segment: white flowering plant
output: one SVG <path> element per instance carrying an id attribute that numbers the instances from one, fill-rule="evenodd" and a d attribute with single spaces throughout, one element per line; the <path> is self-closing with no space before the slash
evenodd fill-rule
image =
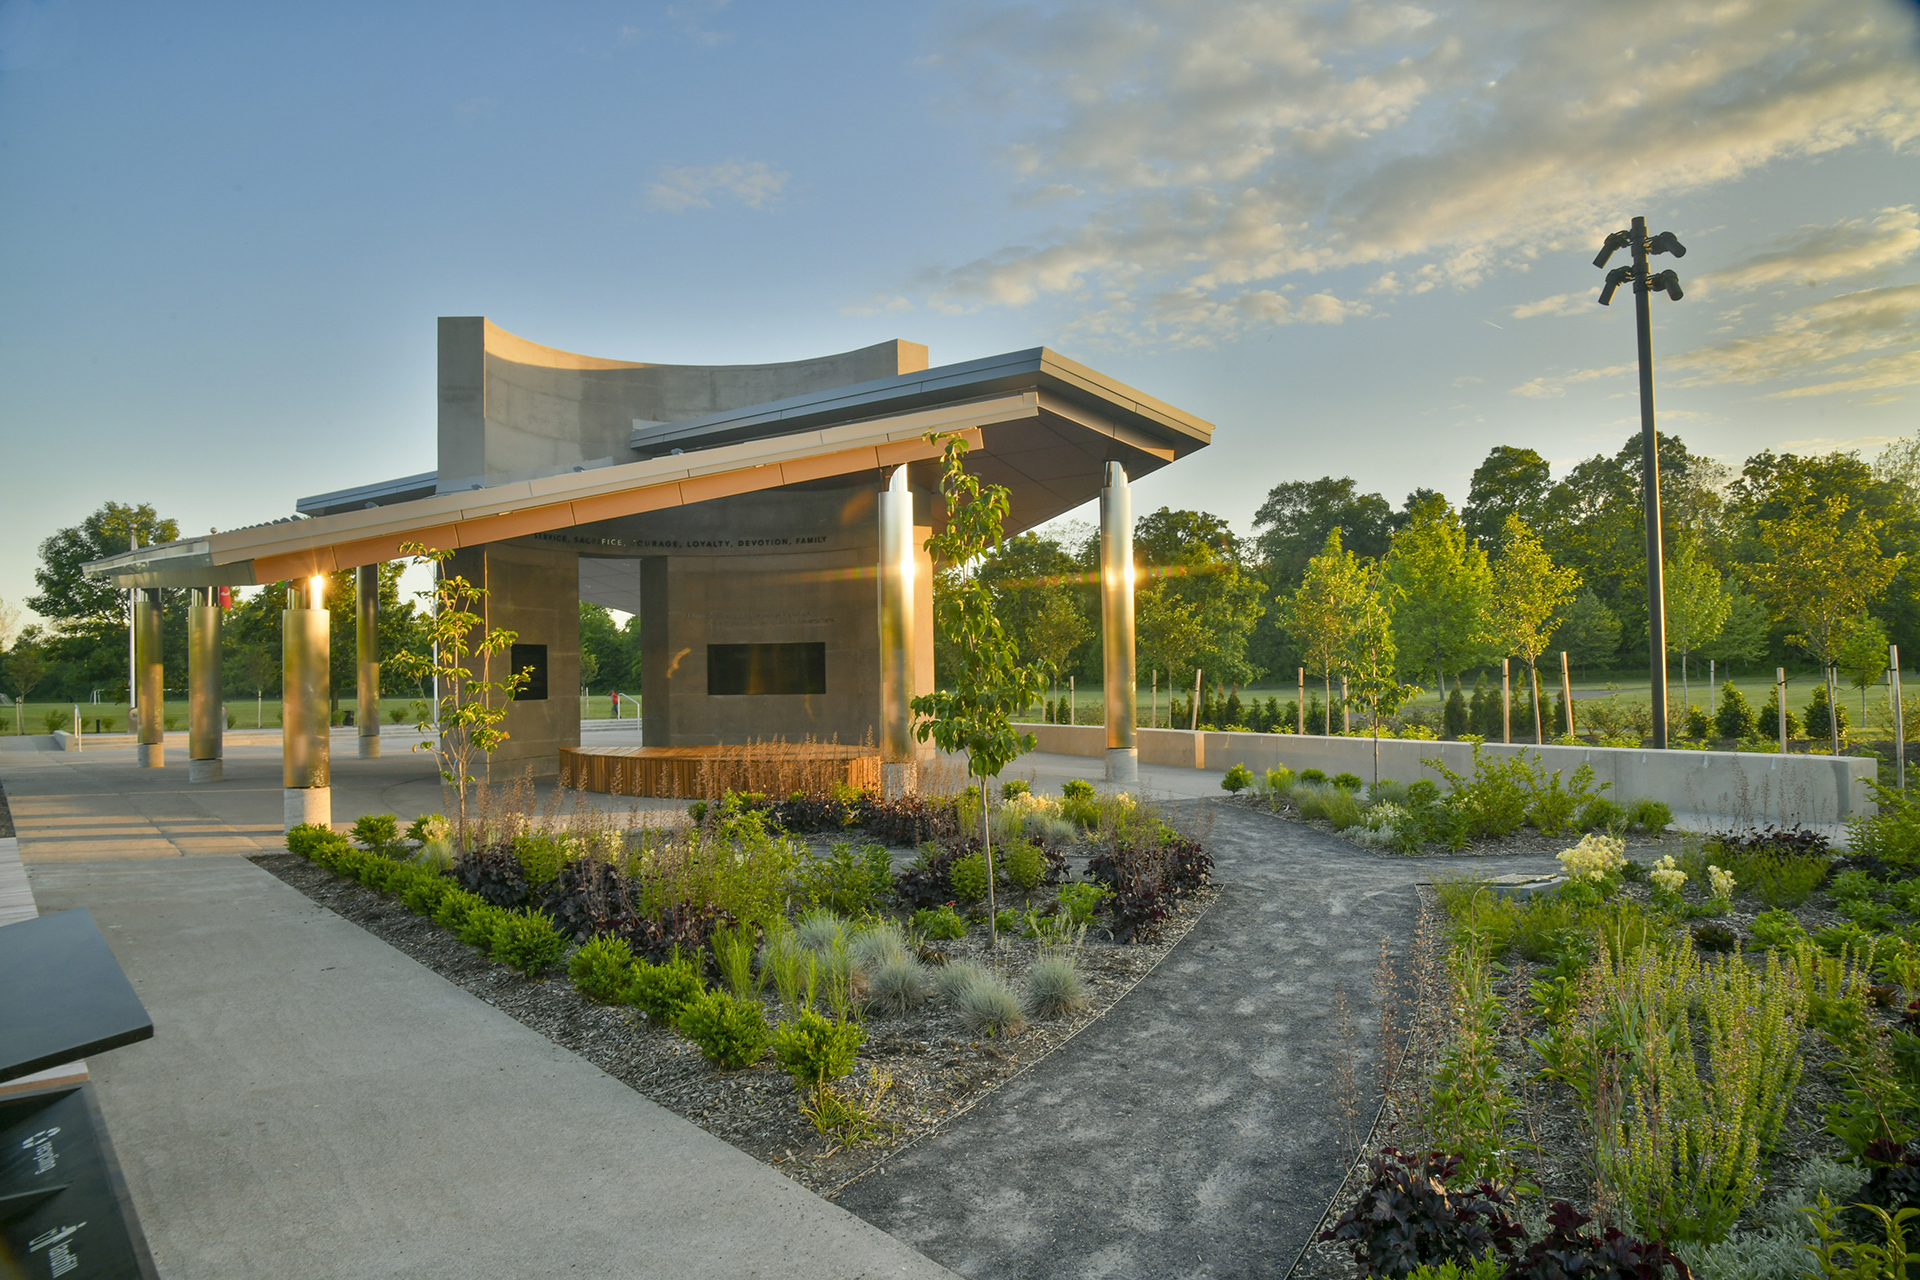
<path id="1" fill-rule="evenodd" d="M 1677 904 L 1682 887 L 1689 878 L 1687 873 L 1678 868 L 1672 855 L 1665 855 L 1656 862 L 1648 873 L 1656 901 Z"/>
<path id="2" fill-rule="evenodd" d="M 1612 880 L 1626 864 L 1624 840 L 1597 833 L 1588 833 L 1578 844 L 1556 855 L 1568 879 L 1600 882 Z"/>
<path id="3" fill-rule="evenodd" d="M 1711 898 L 1721 903 L 1729 903 L 1737 883 L 1733 873 L 1711 864 L 1707 867 Z"/>

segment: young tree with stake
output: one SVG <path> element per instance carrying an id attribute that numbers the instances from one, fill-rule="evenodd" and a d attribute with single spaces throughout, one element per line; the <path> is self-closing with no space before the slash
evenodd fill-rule
<path id="1" fill-rule="evenodd" d="M 1492 566 L 1492 587 L 1486 638 L 1499 653 L 1520 656 L 1528 665 L 1537 742 L 1544 742 L 1537 665 L 1538 657 L 1546 650 L 1559 615 L 1580 584 L 1579 575 L 1572 569 L 1555 565 L 1538 538 L 1517 516 L 1509 515 L 1502 530 L 1503 550 Z"/>
<path id="2" fill-rule="evenodd" d="M 968 446 L 962 437 L 946 436 L 940 491 L 946 507 L 946 527 L 925 543 L 934 560 L 952 570 L 950 590 L 936 600 L 937 621 L 953 649 L 952 688 L 916 697 L 911 701 L 917 739 L 932 740 L 946 752 L 966 751 L 969 775 L 979 779 L 988 888 L 990 947 L 998 947 L 990 815 L 993 780 L 1009 762 L 1035 747 L 1035 737 L 1013 731 L 1013 718 L 1038 698 L 1044 685 L 1039 669 L 1022 664 L 996 613 L 991 588 L 968 570 L 1001 547 L 1010 493 L 1003 485 L 984 485 L 964 467 Z M 942 438 L 929 432 L 929 443 Z"/>

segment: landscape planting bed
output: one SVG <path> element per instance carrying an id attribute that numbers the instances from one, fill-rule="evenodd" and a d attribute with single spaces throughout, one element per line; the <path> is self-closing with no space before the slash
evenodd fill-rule
<path id="1" fill-rule="evenodd" d="M 830 1194 L 915 1143 L 1063 1046 L 1105 1014 L 1178 943 L 1204 914 L 1217 891 L 1208 887 L 1180 900 L 1151 942 L 1119 945 L 1090 932 L 1077 957 L 1088 1000 L 1080 1014 L 1028 1021 L 1024 1029 L 1003 1037 L 969 1034 L 949 1004 L 936 994 L 912 1013 L 892 1016 L 867 1013 L 855 1072 L 841 1087 L 871 1104 L 880 1126 L 871 1138 L 850 1147 L 838 1137 L 822 1136 L 798 1110 L 803 1096 L 769 1057 L 738 1071 L 721 1071 L 674 1028 L 652 1022 L 631 1006 L 595 1004 L 578 993 L 566 978 L 564 961 L 537 978 L 526 978 L 458 940 L 452 931 L 408 910 L 399 901 L 291 853 L 272 853 L 253 859 L 282 880 L 519 1021 L 588 1060 L 647 1097 L 822 1194 Z M 1015 977 L 1037 957 L 1038 943 L 1002 933 L 997 952 L 988 951 L 985 926 L 976 924 L 963 939 L 925 942 L 922 957 L 944 961 L 975 960 Z M 769 1022 L 782 1015 L 769 988 Z"/>

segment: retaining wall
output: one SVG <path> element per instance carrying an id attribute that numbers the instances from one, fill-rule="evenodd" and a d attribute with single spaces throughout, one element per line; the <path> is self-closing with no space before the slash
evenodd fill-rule
<path id="1" fill-rule="evenodd" d="M 1583 764 L 1592 766 L 1598 783 L 1610 783 L 1607 796 L 1624 802 L 1645 798 L 1666 802 L 1676 813 L 1698 814 L 1735 826 L 1833 823 L 1878 810 L 1862 782 L 1877 777 L 1877 762 L 1871 758 L 1729 752 L 1489 743 L 1482 749 L 1491 758 L 1537 753 L 1541 767 L 1568 778 Z M 1375 745 L 1372 738 L 1155 729 L 1136 731 L 1140 764 L 1222 770 L 1241 763 L 1258 773 L 1281 764 L 1293 769 L 1317 768 L 1331 776 L 1347 771 L 1372 779 Z M 1472 753 L 1468 743 L 1380 739 L 1379 777 L 1407 783 L 1425 777 L 1445 785 L 1440 775 L 1421 761 L 1436 758 L 1458 773 L 1472 774 Z M 1027 724 L 1016 727 L 1037 737 L 1039 751 L 1096 758 L 1105 756 L 1104 727 Z"/>

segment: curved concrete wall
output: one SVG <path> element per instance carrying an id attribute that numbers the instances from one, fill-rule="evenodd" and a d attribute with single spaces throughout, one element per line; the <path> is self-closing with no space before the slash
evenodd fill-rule
<path id="1" fill-rule="evenodd" d="M 674 421 L 760 404 L 780 398 L 923 370 L 928 362 L 926 346 L 896 340 L 845 353 L 780 364 L 716 366 L 659 365 L 597 358 L 547 347 L 513 335 L 483 317 L 442 317 L 439 322 L 439 405 L 438 472 L 441 492 L 607 459 L 620 463 L 637 460 L 629 442 L 635 420 Z"/>

